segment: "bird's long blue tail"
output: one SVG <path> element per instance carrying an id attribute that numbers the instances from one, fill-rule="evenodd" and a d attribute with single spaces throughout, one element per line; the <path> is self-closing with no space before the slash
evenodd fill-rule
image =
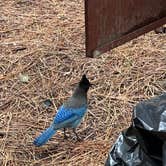
<path id="1" fill-rule="evenodd" d="M 51 125 L 50 127 L 45 130 L 45 131 L 40 134 L 42 135 L 38 135 L 40 136 L 36 138 L 33 143 L 34 145 L 39 147 L 40 146 L 44 145 L 56 132 L 56 129 L 55 131 Z"/>

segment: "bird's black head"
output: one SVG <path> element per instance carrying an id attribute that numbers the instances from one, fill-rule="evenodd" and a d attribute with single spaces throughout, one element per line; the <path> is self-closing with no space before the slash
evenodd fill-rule
<path id="1" fill-rule="evenodd" d="M 85 73 L 82 77 L 80 82 L 79 83 L 79 87 L 83 89 L 87 92 L 90 86 L 91 88 L 92 85 L 86 77 Z"/>

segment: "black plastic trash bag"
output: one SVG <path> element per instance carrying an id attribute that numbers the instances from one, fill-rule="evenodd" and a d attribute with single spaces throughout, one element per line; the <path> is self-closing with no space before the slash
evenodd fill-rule
<path id="1" fill-rule="evenodd" d="M 106 161 L 105 165 L 108 166 L 166 166 L 166 93 L 162 95 L 151 99 L 146 101 L 141 102 L 134 107 L 132 125 L 127 129 L 122 132 L 113 146 Z"/>

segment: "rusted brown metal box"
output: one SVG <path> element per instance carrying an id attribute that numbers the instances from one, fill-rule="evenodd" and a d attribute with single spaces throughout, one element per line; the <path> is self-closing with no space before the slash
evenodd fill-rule
<path id="1" fill-rule="evenodd" d="M 101 54 L 110 49 L 120 45 L 142 34 L 152 30 L 166 23 L 166 0 L 85 0 L 85 16 L 86 38 L 86 55 L 90 57 Z"/>

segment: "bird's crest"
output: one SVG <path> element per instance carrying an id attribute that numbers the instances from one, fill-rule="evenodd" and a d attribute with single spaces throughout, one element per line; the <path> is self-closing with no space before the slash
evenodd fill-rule
<path id="1" fill-rule="evenodd" d="M 84 74 L 81 79 L 79 83 L 79 86 L 85 90 L 88 91 L 89 87 L 92 85 L 87 78 L 85 74 Z"/>

